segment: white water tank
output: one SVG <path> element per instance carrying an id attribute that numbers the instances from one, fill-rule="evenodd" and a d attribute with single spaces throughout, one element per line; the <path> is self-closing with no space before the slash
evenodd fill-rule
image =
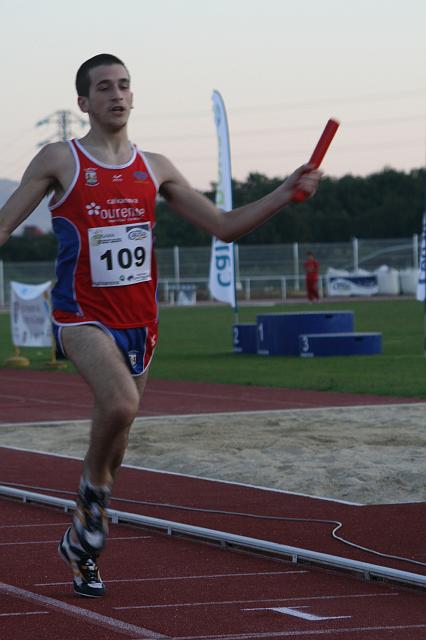
<path id="1" fill-rule="evenodd" d="M 385 265 L 376 270 L 378 281 L 379 295 L 400 295 L 400 283 L 399 272 L 395 269 L 389 267 Z"/>
<path id="2" fill-rule="evenodd" d="M 400 281 L 401 293 L 404 294 L 415 295 L 417 290 L 418 270 L 411 268 L 407 268 L 399 272 L 400 277 Z"/>

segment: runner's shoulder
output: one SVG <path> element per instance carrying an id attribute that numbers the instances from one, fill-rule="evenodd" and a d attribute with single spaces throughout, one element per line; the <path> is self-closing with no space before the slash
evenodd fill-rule
<path id="1" fill-rule="evenodd" d="M 148 151 L 143 151 L 144 155 L 148 161 L 155 169 L 160 170 L 166 166 L 171 164 L 170 160 L 162 154 Z"/>
<path id="2" fill-rule="evenodd" d="M 183 177 L 174 165 L 169 158 L 159 153 L 150 152 L 144 151 L 144 154 L 153 170 L 160 186 L 167 182 L 174 180 L 181 181 Z"/>
<path id="3" fill-rule="evenodd" d="M 71 151 L 66 143 L 62 142 L 56 142 L 45 145 L 33 158 L 26 169 L 23 176 L 21 183 L 23 185 L 31 181 L 47 181 L 48 185 L 56 182 L 63 183 L 63 176 L 68 175 L 72 171 L 74 161 Z"/>
<path id="4" fill-rule="evenodd" d="M 69 146 L 66 142 L 54 142 L 45 145 L 38 154 L 35 159 L 38 165 L 44 168 L 44 170 L 52 175 L 56 176 L 61 173 L 74 166 L 74 161 L 72 152 Z"/>

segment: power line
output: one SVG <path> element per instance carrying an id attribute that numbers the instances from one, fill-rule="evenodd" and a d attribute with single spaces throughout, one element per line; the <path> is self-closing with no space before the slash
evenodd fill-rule
<path id="1" fill-rule="evenodd" d="M 240 112 L 245 112 L 262 109 L 266 110 L 283 109 L 289 109 L 312 108 L 318 106 L 334 104 L 376 102 L 384 101 L 399 100 L 411 97 L 421 97 L 426 95 L 426 87 L 419 90 L 404 92 L 389 92 L 370 94 L 359 95 L 345 98 L 341 97 L 334 98 L 332 97 L 316 101 L 304 101 L 289 103 L 278 103 L 274 105 L 261 107 L 243 107 L 237 108 L 233 111 Z"/>
<path id="2" fill-rule="evenodd" d="M 238 131 L 231 131 L 231 138 L 242 136 L 264 135 L 282 133 L 299 133 L 318 129 L 318 125 L 301 125 L 294 127 L 279 127 L 259 129 L 249 129 Z M 404 117 L 380 118 L 374 118 L 362 120 L 349 121 L 345 121 L 345 127 L 374 126 L 379 126 L 398 123 L 424 122 L 426 118 L 424 114 Z M 143 137 L 143 141 L 165 141 L 170 142 L 174 141 L 211 139 L 216 137 L 213 129 L 211 133 L 168 135 Z"/>
<path id="3" fill-rule="evenodd" d="M 351 103 L 370 102 L 400 100 L 407 98 L 422 97 L 426 95 L 426 87 L 414 90 L 395 92 L 383 92 L 367 94 L 363 94 L 346 97 L 335 97 L 331 96 L 320 100 L 305 101 L 283 102 L 273 104 L 233 107 L 229 107 L 229 111 L 233 113 L 256 113 L 264 111 L 302 109 L 314 108 L 318 106 Z M 205 117 L 209 115 L 205 109 L 196 111 L 176 113 L 175 112 L 163 113 L 153 113 L 135 117 L 134 120 L 147 119 L 153 120 L 176 119 L 184 119 L 198 117 Z"/>
<path id="4" fill-rule="evenodd" d="M 35 125 L 37 128 L 46 125 L 56 125 L 56 132 L 46 139 L 36 145 L 39 148 L 44 146 L 49 143 L 57 141 L 64 141 L 72 137 L 72 133 L 73 125 L 79 125 L 81 128 L 87 125 L 86 121 L 81 118 L 70 111 L 66 110 L 58 110 L 38 121 Z M 7 166 L 9 169 L 14 166 L 20 163 L 20 161 L 31 154 L 31 152 L 27 147 L 23 152 L 18 154 L 18 156 L 11 160 L 9 158 L 8 162 L 0 163 L 0 167 Z M 30 133 L 27 129 L 22 133 Z"/>
<path id="5" fill-rule="evenodd" d="M 1 138 L 0 144 L 1 142 L 2 147 L 9 147 L 13 144 L 14 148 L 20 140 L 25 140 L 26 136 L 33 133 L 33 126 L 30 127 L 26 127 L 18 130 L 11 135 L 5 140 Z M 8 132 L 10 135 L 10 128 L 8 128 Z"/>
<path id="6" fill-rule="evenodd" d="M 74 136 L 73 129 L 77 124 L 81 128 L 87 126 L 87 122 L 69 110 L 58 110 L 40 120 L 35 124 L 36 128 L 47 125 L 52 125 L 56 126 L 56 132 L 36 145 L 37 149 L 48 144 L 57 141 L 65 141 Z M 0 163 L 0 167 L 6 166 L 10 169 L 20 163 L 22 159 L 31 154 L 30 150 L 27 148 L 14 159 L 7 161 L 9 162 Z M 24 133 L 30 132 L 25 129 Z"/>
<path id="7" fill-rule="evenodd" d="M 364 143 L 351 145 L 347 145 L 335 150 L 335 154 L 350 153 L 371 152 L 371 149 L 389 149 L 420 148 L 422 143 L 417 139 L 403 141 L 399 144 L 391 141 L 382 143 L 374 143 L 366 144 Z M 280 157 L 284 159 L 289 155 L 293 156 L 304 152 L 301 148 L 283 149 L 281 145 L 280 149 L 264 151 L 256 151 L 256 158 L 273 157 Z M 214 154 L 201 156 L 192 156 L 180 157 L 176 154 L 176 158 L 181 162 L 216 162 L 216 158 Z M 238 152 L 233 154 L 233 158 L 238 158 L 247 157 L 247 152 Z"/>

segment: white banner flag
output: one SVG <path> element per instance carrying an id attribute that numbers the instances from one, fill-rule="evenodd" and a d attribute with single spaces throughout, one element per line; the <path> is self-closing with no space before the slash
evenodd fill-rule
<path id="1" fill-rule="evenodd" d="M 11 321 L 12 341 L 14 346 L 37 347 L 50 347 L 52 344 L 52 334 L 50 314 L 50 281 L 37 285 L 32 285 L 11 281 Z"/>
<path id="2" fill-rule="evenodd" d="M 216 207 L 229 212 L 232 208 L 232 194 L 230 150 L 228 124 L 223 99 L 218 91 L 214 91 L 212 96 L 213 108 L 218 140 L 218 180 L 216 194 Z M 223 242 L 217 238 L 213 238 L 211 255 L 209 281 L 209 288 L 211 295 L 216 299 L 228 303 L 236 309 L 235 278 L 235 265 L 234 244 Z"/>
<path id="3" fill-rule="evenodd" d="M 423 223 L 421 239 L 421 247 L 419 265 L 419 269 L 417 289 L 417 300 L 422 302 L 426 300 L 426 211 L 423 217 Z"/>

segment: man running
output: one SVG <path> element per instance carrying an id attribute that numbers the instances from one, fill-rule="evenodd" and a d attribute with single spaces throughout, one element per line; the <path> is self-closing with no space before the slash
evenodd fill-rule
<path id="1" fill-rule="evenodd" d="M 58 240 L 57 281 L 52 291 L 53 327 L 58 346 L 88 383 L 94 395 L 94 408 L 89 447 L 85 458 L 72 525 L 64 534 L 59 545 L 60 554 L 73 570 L 74 591 L 81 596 L 100 597 L 106 592 L 97 563 L 108 533 L 106 509 L 115 477 L 125 453 L 130 428 L 139 408 L 157 339 L 157 274 L 153 245 L 153 229 L 155 222 L 155 203 L 158 192 L 182 216 L 225 242 L 232 241 L 263 223 L 292 201 L 293 194 L 301 189 L 308 198 L 315 193 L 320 175 L 308 165 L 301 166 L 275 190 L 260 200 L 226 213 L 219 210 L 207 198 L 195 191 L 168 159 L 161 155 L 141 151 L 128 140 L 127 125 L 133 101 L 128 70 L 121 60 L 111 54 L 100 54 L 82 63 L 76 78 L 79 108 L 89 116 L 90 130 L 82 139 L 48 144 L 31 160 L 19 187 L 0 211 L 0 247 L 31 213 L 46 194 L 51 194 L 49 202 L 54 232 Z"/>

